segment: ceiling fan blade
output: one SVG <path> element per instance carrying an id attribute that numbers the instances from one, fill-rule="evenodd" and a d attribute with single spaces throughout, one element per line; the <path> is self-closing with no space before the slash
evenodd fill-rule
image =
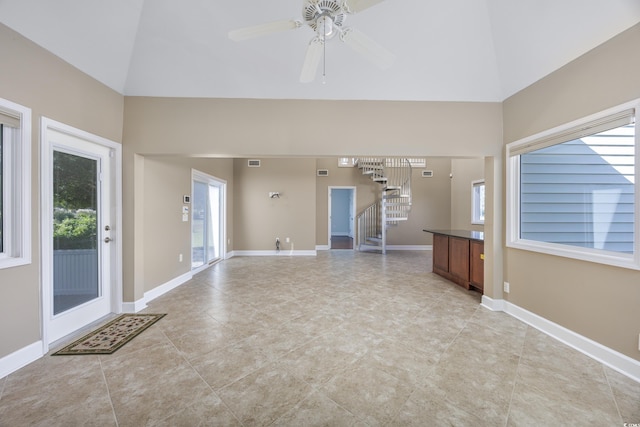
<path id="1" fill-rule="evenodd" d="M 280 21 L 271 22 L 249 27 L 247 27 L 229 31 L 228 36 L 232 41 L 240 41 L 255 38 L 274 33 L 281 32 L 298 28 L 303 24 L 299 21 L 293 20 L 282 20 Z"/>
<path id="2" fill-rule="evenodd" d="M 318 37 L 316 37 L 310 41 L 306 53 L 305 58 L 300 77 L 300 81 L 303 83 L 307 83 L 312 82 L 315 78 L 316 74 L 323 52 L 323 41 Z"/>
<path id="3" fill-rule="evenodd" d="M 343 5 L 344 9 L 348 11 L 348 13 L 356 13 L 371 7 L 375 5 L 384 1 L 385 0 L 344 0 Z"/>
<path id="4" fill-rule="evenodd" d="M 351 28 L 346 28 L 341 34 L 339 38 L 354 50 L 373 63 L 382 69 L 389 69 L 395 60 L 395 55 L 379 44 L 367 36 L 360 32 Z"/>

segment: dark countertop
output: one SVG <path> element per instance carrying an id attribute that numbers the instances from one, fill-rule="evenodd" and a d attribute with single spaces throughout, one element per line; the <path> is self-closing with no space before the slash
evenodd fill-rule
<path id="1" fill-rule="evenodd" d="M 445 230 L 443 229 L 439 230 L 423 229 L 423 231 L 428 233 L 444 235 L 463 238 L 480 241 L 484 241 L 484 232 L 465 230 Z"/>

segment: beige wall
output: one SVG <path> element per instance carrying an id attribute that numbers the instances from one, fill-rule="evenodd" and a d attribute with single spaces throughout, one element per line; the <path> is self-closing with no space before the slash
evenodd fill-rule
<path id="1" fill-rule="evenodd" d="M 32 261 L 30 265 L 0 270 L 0 348 L 0 358 L 16 351 L 41 339 L 40 296 L 39 187 L 39 152 L 40 118 L 44 116 L 117 142 L 121 141 L 123 121 L 123 97 L 80 72 L 0 23 L 0 55 L 3 59 L 0 68 L 0 97 L 4 98 L 32 109 L 32 185 L 31 190 L 32 212 L 31 228 L 32 240 Z"/>
<path id="2" fill-rule="evenodd" d="M 413 157 L 428 156 L 480 157 L 499 154 L 502 148 L 502 112 L 501 103 L 414 102 L 326 101 L 175 98 L 125 97 L 125 139 L 140 154 L 168 154 L 221 157 L 301 157 L 392 156 L 400 154 Z"/>
<path id="3" fill-rule="evenodd" d="M 451 201 L 451 229 L 457 229 L 483 231 L 485 226 L 472 224 L 472 181 L 484 180 L 484 158 L 477 159 L 452 159 L 451 164 L 451 171 L 452 175 L 451 182 L 451 190 L 452 194 Z"/>
<path id="4" fill-rule="evenodd" d="M 637 312 L 640 299 L 640 271 L 630 270 L 518 250 L 507 249 L 505 260 L 505 279 L 510 282 L 511 293 L 504 295 L 509 301 L 622 353 L 639 361 L 638 336 L 640 332 L 640 317 Z M 504 123 L 505 143 L 510 142 L 640 97 L 640 57 L 637 53 L 640 45 L 640 23 L 504 102 Z"/>
<path id="5" fill-rule="evenodd" d="M 234 221 L 235 251 L 256 251 L 275 250 L 275 238 L 280 238 L 282 251 L 294 250 L 299 251 L 315 251 L 316 197 L 316 159 L 292 159 L 262 158 L 260 167 L 248 167 L 246 159 L 234 159 Z M 269 192 L 280 192 L 280 198 L 269 198 Z M 288 236 L 290 243 L 284 242 Z"/>
<path id="6" fill-rule="evenodd" d="M 227 230 L 233 230 L 233 159 L 202 159 L 166 157 L 146 157 L 144 169 L 144 245 L 144 290 L 148 291 L 190 271 L 191 267 L 191 221 L 182 222 L 183 195 L 191 195 L 192 168 L 227 181 Z M 226 236 L 232 240 L 233 234 L 228 231 Z M 179 254 L 183 254 L 183 261 L 179 262 Z M 191 210 L 193 205 L 187 205 Z"/>

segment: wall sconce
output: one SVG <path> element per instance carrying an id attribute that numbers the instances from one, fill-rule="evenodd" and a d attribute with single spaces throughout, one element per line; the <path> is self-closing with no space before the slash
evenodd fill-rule
<path id="1" fill-rule="evenodd" d="M 280 196 L 280 192 L 269 192 L 269 198 L 273 199 L 278 198 L 279 200 Z"/>

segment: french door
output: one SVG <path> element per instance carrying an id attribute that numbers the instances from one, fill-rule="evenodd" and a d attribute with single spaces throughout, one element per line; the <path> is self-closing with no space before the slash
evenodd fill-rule
<path id="1" fill-rule="evenodd" d="M 117 310 L 113 303 L 114 281 L 112 276 L 116 253 L 113 249 L 115 234 L 113 230 L 115 217 L 114 206 L 115 169 L 113 148 L 83 137 L 47 127 L 43 134 L 43 234 L 43 319 L 47 345 Z"/>
<path id="2" fill-rule="evenodd" d="M 204 268 L 211 263 L 224 258 L 225 250 L 225 202 L 226 182 L 198 171 L 193 170 L 192 175 L 192 237 L 192 270 L 198 270 Z"/>

